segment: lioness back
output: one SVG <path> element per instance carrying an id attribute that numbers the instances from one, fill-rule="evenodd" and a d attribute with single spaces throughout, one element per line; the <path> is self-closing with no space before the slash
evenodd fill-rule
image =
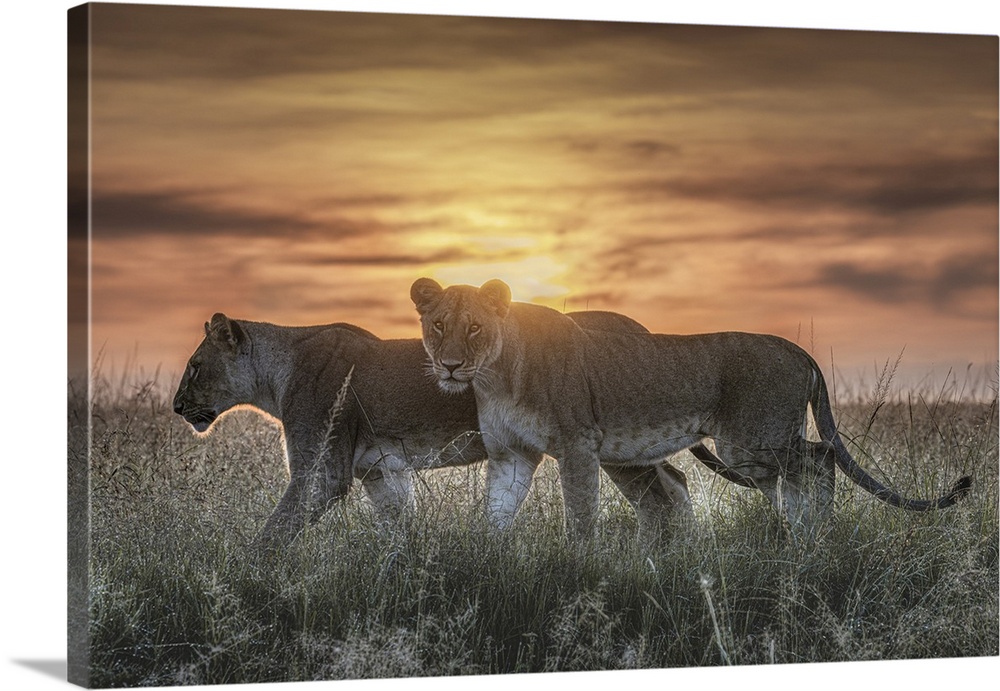
<path id="1" fill-rule="evenodd" d="M 800 348 L 780 337 L 734 332 L 691 335 L 586 333 L 582 335 L 581 360 L 586 371 L 587 391 L 562 391 L 568 397 L 587 395 L 592 399 L 594 418 L 604 435 L 600 453 L 602 461 L 613 462 L 642 452 L 651 456 L 668 454 L 689 447 L 706 437 L 744 437 L 742 430 L 766 425 L 768 420 L 790 416 L 798 421 L 784 432 L 796 435 L 804 422 L 813 376 L 808 357 Z M 538 406 L 551 405 L 551 401 L 540 400 Z"/>

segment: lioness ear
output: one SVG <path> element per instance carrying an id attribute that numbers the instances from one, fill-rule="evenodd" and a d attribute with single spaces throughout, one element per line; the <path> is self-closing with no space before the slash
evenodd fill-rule
<path id="1" fill-rule="evenodd" d="M 498 279 L 493 279 L 483 284 L 479 290 L 480 295 L 492 303 L 497 314 L 502 318 L 506 317 L 511 300 L 511 291 L 507 284 Z"/>
<path id="2" fill-rule="evenodd" d="M 418 313 L 423 314 L 430 308 L 431 304 L 437 300 L 443 292 L 443 288 L 435 280 L 428 278 L 419 278 L 412 284 L 410 293 L 411 299 L 414 303 Z"/>
<path id="3" fill-rule="evenodd" d="M 241 345 L 245 338 L 245 334 L 240 325 L 221 313 L 214 314 L 210 323 L 205 324 L 206 334 L 227 345 L 234 349 Z"/>

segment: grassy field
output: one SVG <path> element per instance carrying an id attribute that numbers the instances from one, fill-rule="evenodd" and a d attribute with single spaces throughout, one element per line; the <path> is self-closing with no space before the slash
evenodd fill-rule
<path id="1" fill-rule="evenodd" d="M 170 394 L 151 384 L 98 381 L 92 397 L 90 623 L 92 685 L 106 687 L 746 664 L 998 655 L 998 439 L 996 402 L 973 403 L 961 391 L 850 401 L 835 410 L 855 458 L 871 472 L 908 495 L 937 496 L 962 474 L 975 475 L 974 492 L 964 503 L 940 513 L 913 514 L 884 506 L 840 477 L 830 534 L 813 546 L 796 548 L 763 496 L 718 479 L 692 459 L 678 461 L 687 472 L 699 524 L 653 554 L 636 545 L 634 515 L 609 482 L 605 484 L 600 543 L 588 553 L 572 549 L 564 542 L 556 466 L 546 461 L 512 533 L 493 536 L 482 523 L 483 469 L 478 467 L 426 472 L 418 483 L 419 513 L 398 530 L 378 530 L 359 488 L 279 559 L 253 559 L 247 547 L 285 487 L 280 431 L 250 410 L 236 411 L 220 421 L 209 438 L 196 438 L 170 408 Z"/>

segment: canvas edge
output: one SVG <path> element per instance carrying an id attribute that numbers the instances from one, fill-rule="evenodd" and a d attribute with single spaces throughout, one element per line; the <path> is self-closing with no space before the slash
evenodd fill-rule
<path id="1" fill-rule="evenodd" d="M 89 248 L 89 172 L 90 168 L 89 115 L 90 89 L 90 5 L 81 5 L 67 10 L 67 339 L 68 374 L 67 387 L 67 499 L 67 681 L 85 687 L 90 687 L 89 583 L 90 523 L 89 490 L 90 405 L 89 346 L 90 293 Z"/>

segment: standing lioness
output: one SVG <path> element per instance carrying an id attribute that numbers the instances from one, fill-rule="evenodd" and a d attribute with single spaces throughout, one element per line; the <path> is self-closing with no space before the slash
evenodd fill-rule
<path id="1" fill-rule="evenodd" d="M 294 327 L 231 319 L 221 313 L 205 324 L 205 337 L 191 357 L 174 397 L 174 409 L 199 433 L 207 432 L 221 414 L 237 405 L 253 405 L 282 423 L 290 477 L 288 488 L 259 535 L 258 542 L 279 544 L 290 541 L 308 521 L 317 519 L 359 479 L 383 516 L 396 517 L 412 500 L 412 470 L 470 464 L 487 458 L 480 436 L 475 401 L 470 391 L 458 396 L 443 393 L 421 370 L 426 357 L 419 339 L 383 340 L 352 324 Z M 633 467 L 618 465 L 609 468 L 609 475 L 637 511 L 641 530 L 654 537 L 673 512 L 691 512 L 684 474 L 666 463 Z M 574 316 L 586 327 L 646 331 L 639 323 L 614 313 L 582 312 Z M 540 454 L 530 460 L 534 466 L 542 459 Z"/>
<path id="2" fill-rule="evenodd" d="M 794 529 L 811 529 L 828 514 L 832 503 L 835 464 L 864 489 L 892 505 L 916 511 L 950 506 L 968 490 L 972 480 L 963 477 L 946 496 L 932 501 L 908 500 L 878 483 L 853 460 L 837 433 L 823 376 L 814 360 L 802 349 L 780 337 L 740 333 L 677 336 L 643 333 L 587 332 L 556 310 L 511 301 L 509 286 L 495 279 L 480 287 L 452 286 L 446 289 L 424 277 L 412 285 L 411 296 L 422 322 L 423 342 L 440 388 L 456 393 L 473 387 L 488 456 L 488 505 L 496 524 L 508 524 L 527 491 L 537 454 L 546 453 L 558 460 L 567 515 L 577 536 L 591 535 L 598 511 L 599 467 L 659 459 L 689 447 L 702 450 L 701 441 L 712 439 L 721 462 L 760 489 L 784 513 Z M 805 438 L 806 407 L 811 404 L 822 441 L 813 443 Z"/>

